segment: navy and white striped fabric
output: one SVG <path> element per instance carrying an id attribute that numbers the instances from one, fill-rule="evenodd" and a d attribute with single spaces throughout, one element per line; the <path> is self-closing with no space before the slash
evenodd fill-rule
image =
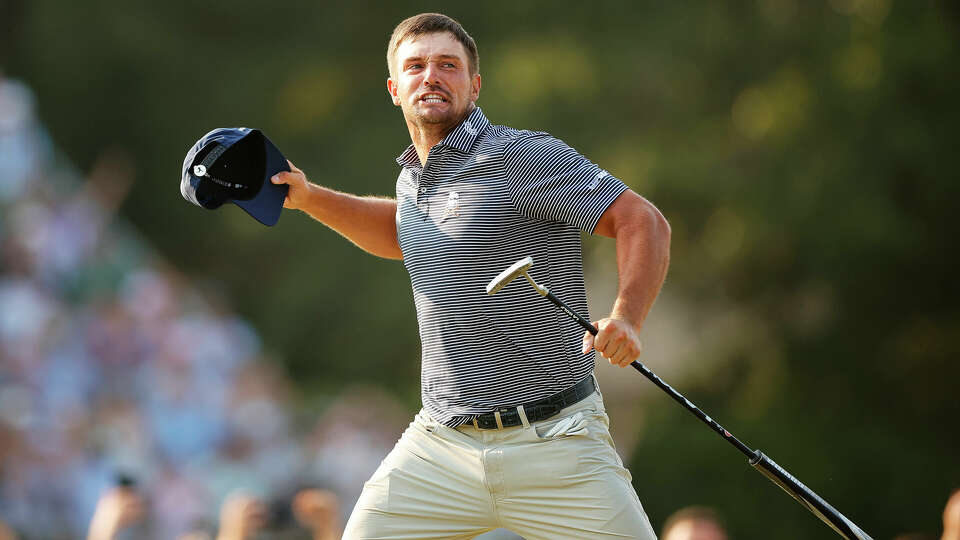
<path id="1" fill-rule="evenodd" d="M 594 368 L 594 354 L 581 354 L 582 329 L 534 291 L 525 281 L 512 283 L 492 297 L 486 294 L 485 285 L 505 268 L 528 255 L 535 259 L 530 275 L 584 316 L 588 316 L 582 265 L 580 230 L 591 233 L 603 212 L 627 187 L 620 181 L 550 134 L 491 125 L 478 107 L 431 152 L 423 168 L 412 145 L 396 160 L 403 167 L 397 182 L 397 232 L 405 266 L 410 274 L 422 346 L 421 391 L 424 408 L 436 420 L 453 428 L 500 406 L 514 406 L 555 394 L 586 378 Z"/>

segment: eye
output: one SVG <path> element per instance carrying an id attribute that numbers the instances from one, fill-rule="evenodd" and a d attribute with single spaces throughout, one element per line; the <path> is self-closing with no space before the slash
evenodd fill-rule
<path id="1" fill-rule="evenodd" d="M 419 63 L 415 63 L 407 66 L 407 69 L 410 70 L 418 69 L 422 69 L 423 65 Z"/>
<path id="2" fill-rule="evenodd" d="M 456 68 L 456 66 L 454 63 L 450 62 L 446 62 L 442 64 L 444 66 L 442 67 L 452 68 Z"/>

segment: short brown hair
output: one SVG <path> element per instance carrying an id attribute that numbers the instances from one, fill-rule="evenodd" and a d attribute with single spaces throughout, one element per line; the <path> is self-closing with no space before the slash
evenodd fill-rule
<path id="1" fill-rule="evenodd" d="M 388 70 L 393 74 L 393 62 L 399 45 L 404 41 L 411 38 L 416 38 L 427 34 L 447 32 L 453 35 L 464 47 L 468 54 L 469 67 L 471 75 L 479 72 L 479 58 L 478 51 L 475 41 L 463 28 L 459 22 L 448 16 L 438 13 L 423 13 L 405 19 L 396 26 L 390 39 L 387 51 L 387 60 Z"/>

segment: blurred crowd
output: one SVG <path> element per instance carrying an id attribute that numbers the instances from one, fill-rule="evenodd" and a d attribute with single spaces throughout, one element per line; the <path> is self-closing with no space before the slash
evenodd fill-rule
<path id="1" fill-rule="evenodd" d="M 408 413 L 374 390 L 350 392 L 315 421 L 299 430 L 290 419 L 289 382 L 276 363 L 264 359 L 257 333 L 246 321 L 202 296 L 115 213 L 135 175 L 132 163 L 119 151 L 106 151 L 88 174 L 80 175 L 60 156 L 36 116 L 33 95 L 25 84 L 0 77 L 0 520 L 24 538 L 81 538 L 103 494 L 141 493 L 131 514 L 143 516 L 137 538 L 173 538 L 192 531 L 216 532 L 229 500 L 253 500 L 249 514 L 302 527 L 290 505 L 298 495 L 302 511 L 310 493 L 329 493 L 340 501 L 337 522 L 349 509 L 363 483 L 398 437 Z M 396 422 L 370 420 L 349 405 L 358 394 L 369 404 L 400 412 Z M 334 491 L 308 491 L 322 485 Z"/>

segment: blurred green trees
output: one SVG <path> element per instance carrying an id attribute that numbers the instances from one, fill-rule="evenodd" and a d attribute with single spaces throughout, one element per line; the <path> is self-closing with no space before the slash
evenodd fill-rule
<path id="1" fill-rule="evenodd" d="M 939 513 L 951 489 L 960 487 L 960 437 L 957 428 L 960 320 L 954 216 L 960 189 L 954 163 L 958 145 L 958 9 L 945 2 L 759 0 L 727 3 L 490 2 L 450 9 L 479 42 L 483 80 L 480 104 L 493 122 L 550 131 L 579 149 L 657 204 L 674 227 L 672 265 L 665 292 L 692 306 L 747 313 L 741 338 L 709 360 L 712 371 L 677 387 L 747 442 L 761 448 L 878 539 L 913 530 L 939 533 Z M 5 74 L 27 81 L 37 94 L 41 116 L 61 148 L 84 170 L 108 147 L 119 147 L 134 156 L 139 177 L 122 211 L 172 262 L 253 322 L 269 347 L 301 384 L 306 399 L 360 379 L 388 385 L 414 407 L 418 399 L 418 343 L 409 283 L 400 263 L 372 259 L 302 215 L 288 213 L 274 229 L 264 228 L 233 207 L 210 214 L 184 202 L 178 191 L 179 171 L 186 148 L 213 126 L 260 126 L 313 180 L 351 192 L 392 194 L 397 167 L 393 159 L 409 142 L 402 119 L 386 98 L 384 48 L 396 21 L 429 8 L 413 3 L 230 2 L 38 1 L 11 3 Z M 719 507 L 737 538 L 832 538 L 830 531 L 743 463 L 739 455 L 665 398 L 649 397 L 650 417 L 631 464 L 636 486 L 656 526 L 674 509 L 693 502 Z"/>

